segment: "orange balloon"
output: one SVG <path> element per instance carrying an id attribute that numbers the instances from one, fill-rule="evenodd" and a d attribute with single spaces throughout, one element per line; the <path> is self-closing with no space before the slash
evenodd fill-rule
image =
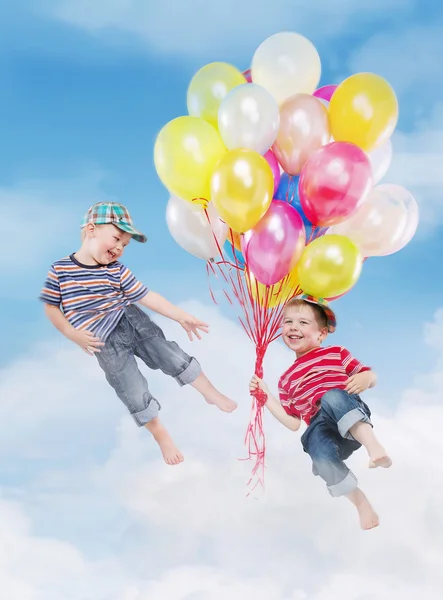
<path id="1" fill-rule="evenodd" d="M 237 251 L 242 252 L 241 241 L 241 234 L 238 233 L 230 229 L 227 238 L 228 242 L 232 244 L 232 242 L 234 246 Z"/>

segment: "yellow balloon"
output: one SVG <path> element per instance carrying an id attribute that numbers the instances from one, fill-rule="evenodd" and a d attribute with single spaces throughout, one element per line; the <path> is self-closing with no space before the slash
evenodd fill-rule
<path id="1" fill-rule="evenodd" d="M 392 134 L 396 126 L 398 118 L 398 103 L 394 90 L 384 78 L 372 73 L 359 73 L 348 78 L 340 84 L 332 96 L 329 107 L 332 137 L 337 141 L 344 141 L 353 143 L 368 152 L 388 139 Z"/>
<path id="2" fill-rule="evenodd" d="M 266 212 L 270 205 L 273 197 L 274 181 L 271 169 L 265 158 L 253 150 L 245 149 L 236 149 L 227 152 L 219 162 L 214 170 L 211 179 L 211 199 L 219 215 L 235 232 L 242 233 L 254 227 Z"/>
<path id="3" fill-rule="evenodd" d="M 222 62 L 213 62 L 200 69 L 193 77 L 188 88 L 187 95 L 187 101 L 188 111 L 190 115 L 201 117 L 213 125 L 218 129 L 218 114 L 220 105 L 228 93 L 234 88 L 247 82 L 243 74 L 235 66 Z"/>
<path id="4" fill-rule="evenodd" d="M 300 287 L 298 283 L 297 267 L 292 271 L 279 282 L 271 286 L 267 286 L 258 281 L 255 277 L 252 272 L 249 272 L 250 286 L 251 293 L 254 299 L 257 300 L 260 305 L 272 308 L 284 304 L 296 293 L 301 293 Z"/>
<path id="5" fill-rule="evenodd" d="M 196 198 L 209 199 L 210 189 L 210 179 L 215 166 L 220 159 L 227 151 L 217 130 L 206 121 L 200 118 L 191 116 L 183 116 L 172 120 L 163 127 L 157 137 L 154 149 L 154 164 L 160 179 L 172 194 L 185 200 L 191 201 Z"/>
<path id="6" fill-rule="evenodd" d="M 300 286 L 305 293 L 315 297 L 328 298 L 339 296 L 347 292 L 357 281 L 361 273 L 363 258 L 358 248 L 349 238 L 339 235 L 326 235 L 313 241 L 306 247 L 297 267 L 298 278 Z"/>

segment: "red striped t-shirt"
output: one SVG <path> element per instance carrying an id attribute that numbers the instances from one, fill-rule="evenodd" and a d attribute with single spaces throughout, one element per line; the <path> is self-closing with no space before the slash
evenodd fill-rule
<path id="1" fill-rule="evenodd" d="M 349 351 L 343 347 L 337 346 L 317 347 L 296 360 L 293 364 L 281 377 L 279 381 L 279 394 L 281 403 L 288 414 L 303 419 L 308 425 L 313 417 L 318 411 L 321 398 L 326 392 L 332 389 L 345 389 L 349 377 L 357 373 L 370 370 L 370 368 L 363 365 L 351 355 Z"/>

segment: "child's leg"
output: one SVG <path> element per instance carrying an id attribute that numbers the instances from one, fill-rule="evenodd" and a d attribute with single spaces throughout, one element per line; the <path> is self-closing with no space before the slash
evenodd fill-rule
<path id="1" fill-rule="evenodd" d="M 350 493 L 346 495 L 347 499 L 357 508 L 362 529 L 367 530 L 375 528 L 379 525 L 379 518 L 366 496 L 358 487 Z"/>
<path id="2" fill-rule="evenodd" d="M 216 406 L 221 410 L 225 412 L 231 412 L 236 409 L 237 405 L 236 403 L 228 398 L 218 391 L 202 372 L 201 372 L 191 384 L 194 388 L 202 394 L 207 402 Z"/>
<path id="3" fill-rule="evenodd" d="M 357 486 L 357 480 L 355 476 L 344 463 L 343 459 L 349 457 L 359 444 L 342 438 L 330 428 L 328 423 L 323 419 L 322 414 L 319 414 L 303 435 L 302 442 L 304 449 L 311 457 L 313 465 L 312 470 L 314 475 L 320 476 L 326 483 L 329 493 L 334 497 L 346 496 L 354 505 L 357 509 L 362 529 L 370 529 L 378 525 L 378 517 L 364 494 Z"/>
<path id="4" fill-rule="evenodd" d="M 135 315 L 135 338 L 134 342 L 135 354 L 141 358 L 150 369 L 159 369 L 164 373 L 173 377 L 180 386 L 190 385 L 202 394 L 207 402 L 217 406 L 221 411 L 231 412 L 236 408 L 237 404 L 219 392 L 202 372 L 200 365 L 197 360 L 183 351 L 176 342 L 167 340 L 161 328 L 150 319 L 143 311 L 139 310 L 140 315 Z"/>
<path id="5" fill-rule="evenodd" d="M 356 440 L 365 447 L 370 458 L 369 467 L 374 468 L 379 467 L 388 468 L 392 465 L 392 461 L 385 450 L 376 437 L 373 431 L 372 426 L 367 423 L 360 421 L 350 428 L 349 432 L 355 440 Z"/>
<path id="6" fill-rule="evenodd" d="M 332 429 L 336 431 L 345 439 L 350 440 L 354 440 L 365 447 L 370 458 L 370 467 L 372 468 L 377 466 L 390 467 L 392 462 L 385 450 L 375 436 L 370 420 L 370 411 L 357 395 L 350 395 L 344 390 L 335 389 L 328 392 L 322 397 L 321 404 L 321 412 L 323 417 L 329 424 Z"/>
<path id="7" fill-rule="evenodd" d="M 158 444 L 161 450 L 166 463 L 172 465 L 174 465 L 183 462 L 184 458 L 180 451 L 178 450 L 169 433 L 160 421 L 158 417 L 155 417 L 145 425 L 146 429 L 151 433 Z"/>
<path id="8" fill-rule="evenodd" d="M 150 393 L 146 379 L 139 370 L 131 348 L 125 342 L 119 330 L 113 332 L 112 336 L 106 343 L 101 352 L 96 354 L 99 364 L 105 373 L 106 379 L 114 389 L 117 395 L 126 406 L 137 425 L 146 427 L 152 434 L 159 445 L 166 463 L 172 465 L 183 461 L 183 456 L 177 448 L 166 430 L 158 419 L 159 403 Z"/>
<path id="9" fill-rule="evenodd" d="M 332 497 L 338 497 L 346 495 L 350 493 L 357 488 L 357 479 L 343 461 L 343 452 L 341 446 L 344 441 L 330 428 L 328 423 L 323 418 L 322 414 L 319 414 L 303 434 L 301 440 L 304 451 L 309 454 L 312 460 L 312 470 L 314 475 L 319 476 L 325 481 L 329 492 Z M 352 449 L 345 454 L 348 456 L 352 453 Z"/>

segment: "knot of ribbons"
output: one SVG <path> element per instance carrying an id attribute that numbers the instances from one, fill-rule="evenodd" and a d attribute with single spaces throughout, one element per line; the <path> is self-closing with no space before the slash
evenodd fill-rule
<path id="1" fill-rule="evenodd" d="M 262 379 L 263 375 L 263 362 L 266 351 L 266 346 L 257 346 L 256 350 L 256 354 L 255 371 L 256 376 Z M 250 393 L 254 397 L 259 407 L 263 407 L 267 400 L 267 395 L 262 389 L 258 388 Z"/>

